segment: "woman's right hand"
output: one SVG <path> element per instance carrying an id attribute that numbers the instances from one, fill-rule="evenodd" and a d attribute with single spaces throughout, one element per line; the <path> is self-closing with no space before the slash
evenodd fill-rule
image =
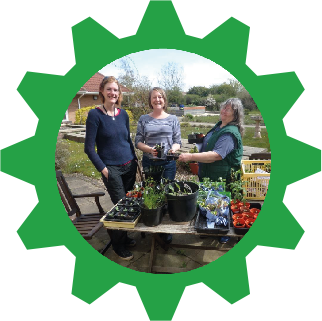
<path id="1" fill-rule="evenodd" d="M 155 157 L 157 157 L 157 150 L 152 147 L 150 149 L 150 154 L 151 154 Z"/>
<path id="2" fill-rule="evenodd" d="M 108 178 L 108 171 L 106 167 L 102 170 L 101 174 L 102 173 L 106 178 L 107 180 Z"/>

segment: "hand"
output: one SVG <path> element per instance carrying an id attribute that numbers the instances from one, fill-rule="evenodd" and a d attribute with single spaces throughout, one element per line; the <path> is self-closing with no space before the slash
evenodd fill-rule
<path id="1" fill-rule="evenodd" d="M 102 173 L 106 178 L 107 180 L 108 178 L 108 171 L 106 167 L 102 170 L 101 174 Z"/>
<path id="2" fill-rule="evenodd" d="M 190 153 L 181 153 L 178 159 L 179 161 L 183 162 L 187 162 L 192 160 L 192 154 Z"/>
<path id="3" fill-rule="evenodd" d="M 155 157 L 157 157 L 157 152 L 158 154 L 157 150 L 152 147 L 151 146 L 150 153 Z"/>

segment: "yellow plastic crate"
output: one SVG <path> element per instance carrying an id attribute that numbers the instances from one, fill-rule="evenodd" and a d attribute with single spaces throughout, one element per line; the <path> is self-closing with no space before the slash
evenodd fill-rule
<path id="1" fill-rule="evenodd" d="M 270 169 L 271 160 L 242 160 L 241 165 L 242 175 L 242 179 L 245 183 L 244 187 L 246 191 L 246 199 L 253 200 L 264 200 L 267 192 L 270 178 L 270 173 L 266 174 L 262 173 L 255 173 L 256 169 L 260 169 L 266 172 L 268 166 Z"/>

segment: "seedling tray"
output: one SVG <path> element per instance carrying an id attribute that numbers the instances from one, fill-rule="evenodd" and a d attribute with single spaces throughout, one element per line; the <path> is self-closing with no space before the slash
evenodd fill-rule
<path id="1" fill-rule="evenodd" d="M 196 138 L 194 139 L 190 138 L 190 140 L 188 137 L 188 142 L 189 144 L 198 143 L 202 143 L 204 139 L 204 137 L 200 138 Z"/>
<path id="2" fill-rule="evenodd" d="M 134 228 L 135 226 L 138 222 L 141 214 L 140 207 L 138 206 L 125 206 L 121 204 L 120 203 L 122 200 L 117 204 L 108 212 L 102 217 L 100 221 L 107 227 L 115 227 Z M 115 210 L 117 206 L 118 210 Z M 129 209 L 133 209 L 132 211 Z"/>
<path id="3" fill-rule="evenodd" d="M 208 228 L 207 225 L 207 219 L 202 215 L 200 213 L 199 208 L 197 212 L 197 217 L 195 221 L 195 229 L 196 229 L 198 233 L 217 234 L 225 234 L 229 232 L 230 228 L 230 213 L 227 218 L 228 219 L 228 223 L 226 227 L 224 226 L 218 226 L 214 225 L 214 228 Z"/>
<path id="4" fill-rule="evenodd" d="M 249 230 L 250 229 L 246 227 L 244 228 L 238 228 L 234 227 L 233 223 L 233 219 L 232 218 L 233 213 L 234 212 L 230 211 L 231 218 L 230 223 L 232 225 L 230 225 L 233 229 L 235 234 L 240 235 L 245 235 Z M 259 203 L 250 203 L 250 209 L 253 208 L 261 209 L 261 204 Z"/>
<path id="5" fill-rule="evenodd" d="M 173 154 L 167 155 L 166 156 L 166 160 L 177 160 L 179 158 L 180 154 L 176 153 Z"/>

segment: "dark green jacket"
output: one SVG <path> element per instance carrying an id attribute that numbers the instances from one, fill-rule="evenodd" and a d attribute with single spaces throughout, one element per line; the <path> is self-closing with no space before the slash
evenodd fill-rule
<path id="1" fill-rule="evenodd" d="M 218 131 L 214 131 L 216 127 L 220 126 L 222 122 L 220 120 L 210 132 L 213 131 L 212 135 L 209 139 L 205 148 L 205 152 L 212 151 L 217 141 L 221 135 L 228 133 L 232 134 L 235 138 L 236 142 L 236 148 L 225 157 L 225 159 L 211 163 L 202 163 L 200 174 L 200 178 L 209 177 L 213 181 L 218 181 L 219 177 L 222 177 L 222 179 L 226 179 L 227 184 L 230 180 L 231 169 L 238 170 L 240 169 L 243 152 L 242 138 L 239 131 L 237 126 L 233 125 L 229 125 L 225 126 Z"/>

